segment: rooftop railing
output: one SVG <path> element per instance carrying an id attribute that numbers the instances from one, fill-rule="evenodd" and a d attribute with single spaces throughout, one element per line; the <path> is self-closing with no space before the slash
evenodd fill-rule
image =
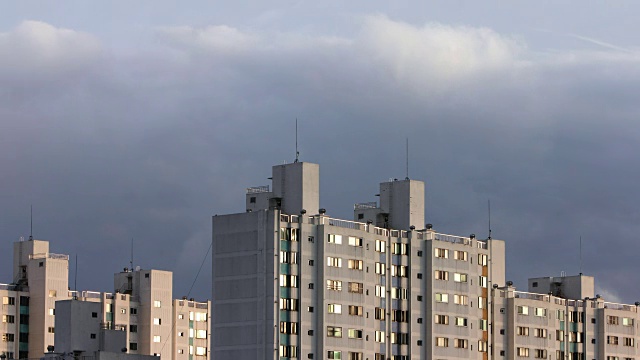
<path id="1" fill-rule="evenodd" d="M 29 259 L 43 259 L 48 258 L 52 259 L 69 260 L 69 255 L 62 254 L 46 253 L 39 253 L 37 254 L 33 254 L 29 255 Z"/>
<path id="2" fill-rule="evenodd" d="M 366 202 L 364 203 L 358 203 L 354 204 L 354 210 L 374 209 L 378 208 L 377 207 L 377 202 Z"/>
<path id="3" fill-rule="evenodd" d="M 246 189 L 247 193 L 247 194 L 251 194 L 264 193 L 270 192 L 269 187 L 269 185 L 264 185 L 266 186 L 262 186 L 250 187 Z"/>
<path id="4" fill-rule="evenodd" d="M 549 295 L 533 293 L 517 291 L 514 291 L 514 297 L 518 298 L 534 300 L 541 301 L 549 302 L 550 297 Z"/>

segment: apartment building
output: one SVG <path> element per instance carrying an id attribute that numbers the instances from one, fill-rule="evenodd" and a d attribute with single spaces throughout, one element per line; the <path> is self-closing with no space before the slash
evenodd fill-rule
<path id="1" fill-rule="evenodd" d="M 607 302 L 598 295 L 593 295 L 593 278 L 582 275 L 569 277 L 547 278 L 554 287 L 559 287 L 558 291 L 575 294 L 574 298 L 557 297 L 551 292 L 544 294 L 516 291 L 513 286 L 498 287 L 491 290 L 494 301 L 491 309 L 494 326 L 492 337 L 495 357 L 499 359 L 521 359 L 525 358 L 583 360 L 587 359 L 626 360 L 639 358 L 638 343 L 638 307 L 640 303 L 630 305 Z M 529 280 L 530 289 L 539 287 L 539 281 L 546 278 L 535 278 Z"/>
<path id="2" fill-rule="evenodd" d="M 456 236 L 439 233 L 424 223 L 424 182 L 412 180 L 391 180 L 380 185 L 380 207 L 375 203 L 357 204 L 354 211 L 355 221 L 331 218 L 319 205 L 319 168 L 317 164 L 293 163 L 272 167 L 272 192 L 267 185 L 248 189 L 245 213 L 213 216 L 212 357 L 216 359 L 279 359 L 288 358 L 370 360 L 396 360 L 444 358 L 488 358 L 490 290 L 493 284 L 504 284 L 504 241 L 491 239 L 482 240 L 472 236 Z"/>
<path id="3" fill-rule="evenodd" d="M 30 239 L 14 243 L 14 280 L 9 284 L 0 284 L 1 314 L 0 332 L 3 336 L 0 345 L 0 354 L 9 359 L 39 358 L 48 353 L 51 346 L 78 355 L 91 353 L 98 350 L 97 344 L 105 344 L 105 332 L 122 337 L 128 354 L 153 355 L 175 360 L 209 360 L 210 301 L 198 302 L 193 299 L 172 299 L 172 272 L 159 270 L 127 269 L 114 275 L 114 292 L 70 291 L 68 287 L 68 256 L 50 253 L 48 241 Z M 65 322 L 56 325 L 56 305 L 62 302 L 65 307 Z M 94 329 L 89 331 L 78 325 L 76 320 Z"/>

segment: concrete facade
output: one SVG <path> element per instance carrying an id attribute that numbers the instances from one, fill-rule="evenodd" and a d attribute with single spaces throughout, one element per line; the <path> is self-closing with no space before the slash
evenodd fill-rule
<path id="1" fill-rule="evenodd" d="M 96 351 L 101 351 L 103 357 L 110 353 L 118 354 L 125 347 L 128 354 L 153 355 L 175 360 L 209 360 L 210 302 L 198 302 L 193 299 L 173 299 L 172 288 L 172 272 L 159 270 L 129 269 L 114 275 L 114 293 L 89 291 L 68 291 L 68 256 L 49 253 L 49 242 L 40 240 L 17 241 L 14 245 L 14 281 L 9 284 L 0 284 L 0 308 L 2 341 L 0 341 L 0 355 L 4 354 L 8 359 L 21 358 L 38 358 L 49 353 L 47 347 L 54 346 L 55 352 L 80 352 L 94 356 Z M 56 325 L 56 320 L 60 305 L 62 305 L 62 322 Z"/>
<path id="2" fill-rule="evenodd" d="M 312 207 L 319 203 L 319 194 L 295 194 L 306 190 L 304 186 L 287 186 L 287 192 L 277 191 L 278 183 L 291 184 L 307 183 L 319 184 L 317 166 L 308 166 L 303 162 L 274 167 L 274 192 L 269 192 L 267 186 L 247 189 L 247 213 L 213 216 L 212 303 L 212 357 L 216 359 L 279 359 L 288 358 L 400 360 L 461 357 L 483 359 L 488 357 L 489 290 L 493 284 L 505 285 L 504 241 L 447 235 L 424 227 L 424 183 L 413 180 L 392 181 L 381 184 L 381 207 L 374 204 L 355 209 L 354 215 L 359 221 L 335 219 Z M 446 316 L 457 325 L 445 327 L 434 325 L 434 317 Z M 437 338 L 451 337 L 451 347 L 436 347 Z M 472 351 L 480 341 L 483 351 Z M 306 173 L 295 172 L 306 168 L 315 169 Z M 291 174 L 296 180 L 282 179 Z M 286 200 L 293 196 L 295 205 Z"/>

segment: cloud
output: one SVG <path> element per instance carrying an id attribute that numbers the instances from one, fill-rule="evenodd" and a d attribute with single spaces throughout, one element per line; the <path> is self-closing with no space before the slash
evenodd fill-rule
<path id="1" fill-rule="evenodd" d="M 6 76 L 11 75 L 24 76 L 26 72 L 34 72 L 42 74 L 55 74 L 65 73 L 74 69 L 83 68 L 96 61 L 102 51 L 102 47 L 96 38 L 88 34 L 67 29 L 57 28 L 47 23 L 36 21 L 24 21 L 10 32 L 0 33 L 0 76 Z"/>
<path id="2" fill-rule="evenodd" d="M 111 285 L 110 273 L 128 265 L 130 240 L 134 237 L 136 265 L 174 270 L 177 294 L 186 294 L 210 239 L 210 215 L 244 211 L 244 188 L 268 183 L 271 165 L 295 159 L 294 118 L 300 119 L 299 143 L 302 160 L 321 163 L 321 204 L 333 216 L 350 218 L 353 203 L 374 200 L 379 181 L 404 176 L 404 140 L 411 137 L 411 177 L 427 182 L 427 219 L 441 232 L 465 234 L 486 232 L 486 202 L 491 198 L 493 235 L 507 240 L 509 278 L 519 284 L 529 277 L 578 272 L 578 260 L 572 259 L 579 236 L 583 235 L 585 272 L 620 293 L 620 300 L 640 298 L 640 292 L 624 285 L 635 273 L 637 198 L 635 181 L 640 175 L 634 154 L 638 152 L 637 95 L 640 85 L 636 54 L 566 50 L 541 53 L 516 36 L 487 28 L 430 23 L 417 26 L 379 15 L 361 18 L 355 34 L 261 31 L 228 25 L 168 27 L 157 29 L 154 37 L 134 51 L 109 46 L 89 34 L 30 21 L 0 35 L 0 77 L 3 82 L 0 95 L 0 195 L 4 215 L 0 221 L 4 238 L 15 238 L 28 232 L 28 207 L 34 203 L 36 237 L 50 239 L 52 252 L 79 254 L 93 265 L 79 276 L 79 286 L 106 291 Z M 193 294 L 197 299 L 209 296 L 209 287 L 199 283 Z M 10 266 L 0 264 L 0 272 L 10 273 Z"/>

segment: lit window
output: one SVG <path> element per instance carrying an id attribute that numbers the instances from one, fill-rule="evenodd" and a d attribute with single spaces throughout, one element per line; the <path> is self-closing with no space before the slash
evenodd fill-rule
<path id="1" fill-rule="evenodd" d="M 386 250 L 386 241 L 380 240 L 376 240 L 376 249 L 374 249 L 378 252 L 384 253 Z"/>
<path id="2" fill-rule="evenodd" d="M 363 330 L 361 329 L 348 329 L 348 338 L 355 339 L 362 339 L 363 335 Z"/>
<path id="3" fill-rule="evenodd" d="M 329 350 L 327 354 L 327 359 L 340 360 L 341 358 L 341 351 L 339 351 Z"/>
<path id="4" fill-rule="evenodd" d="M 153 341 L 154 343 L 158 343 L 161 342 L 161 337 L 159 335 L 155 335 L 154 337 L 153 335 Z"/>
<path id="5" fill-rule="evenodd" d="M 156 325 L 161 325 L 161 319 L 159 318 L 154 318 L 153 322 L 155 326 Z"/>
<path id="6" fill-rule="evenodd" d="M 327 280 L 327 290 L 341 291 L 342 287 L 342 281 L 338 280 Z"/>
<path id="7" fill-rule="evenodd" d="M 384 298 L 386 297 L 385 290 L 385 286 L 377 285 L 376 284 L 375 291 L 375 295 L 378 297 Z"/>
<path id="8" fill-rule="evenodd" d="M 342 259 L 340 258 L 328 256 L 327 259 L 327 266 L 332 267 L 341 267 L 342 265 Z"/>
<path id="9" fill-rule="evenodd" d="M 156 308 L 160 308 L 161 306 L 161 301 L 155 300 L 153 304 L 154 307 Z"/>
<path id="10" fill-rule="evenodd" d="M 446 271 L 439 270 L 435 270 L 434 273 L 434 278 L 437 280 L 448 280 L 448 272 Z"/>
<path id="11" fill-rule="evenodd" d="M 363 283 L 353 282 L 349 282 L 349 286 L 348 291 L 351 293 L 357 293 L 362 294 L 363 292 Z"/>
<path id="12" fill-rule="evenodd" d="M 443 337 L 436 337 L 436 346 L 441 347 L 448 347 L 448 340 L 450 339 Z"/>
<path id="13" fill-rule="evenodd" d="M 456 317 L 456 321 L 455 325 L 458 326 L 466 327 L 467 325 L 467 318 L 460 317 Z"/>
<path id="14" fill-rule="evenodd" d="M 525 348 L 519 347 L 517 349 L 517 356 L 522 357 L 529 357 L 529 348 Z"/>
<path id="15" fill-rule="evenodd" d="M 444 293 L 436 293 L 435 296 L 435 301 L 438 302 L 448 303 L 449 299 L 448 298 L 448 294 Z"/>
<path id="16" fill-rule="evenodd" d="M 529 314 L 528 307 L 529 306 L 517 306 L 517 313 L 523 315 L 527 315 Z"/>
<path id="17" fill-rule="evenodd" d="M 467 282 L 467 274 L 461 273 L 454 273 L 454 281 L 457 282 Z"/>
<path id="18" fill-rule="evenodd" d="M 465 295 L 454 294 L 454 303 L 460 305 L 467 305 L 468 303 L 468 297 L 469 296 Z"/>
<path id="19" fill-rule="evenodd" d="M 350 259 L 348 261 L 348 268 L 351 269 L 359 270 L 363 270 L 363 262 L 362 260 Z"/>
<path id="20" fill-rule="evenodd" d="M 207 337 L 207 331 L 205 330 L 196 330 L 196 338 L 201 339 L 206 339 Z"/>
<path id="21" fill-rule="evenodd" d="M 446 325 L 450 324 L 449 323 L 449 316 L 447 315 L 435 315 L 435 324 Z"/>
<path id="22" fill-rule="evenodd" d="M 202 356 L 206 355 L 207 351 L 207 348 L 205 347 L 196 347 L 196 356 Z"/>
<path id="23" fill-rule="evenodd" d="M 348 243 L 351 247 L 352 246 L 362 247 L 363 243 L 363 239 L 361 238 L 348 236 Z"/>
<path id="24" fill-rule="evenodd" d="M 438 258 L 448 258 L 449 250 L 447 249 L 435 248 L 435 257 Z"/>
<path id="25" fill-rule="evenodd" d="M 342 327 L 327 326 L 327 337 L 336 337 L 341 338 L 342 336 Z"/>
<path id="26" fill-rule="evenodd" d="M 342 244 L 342 237 L 341 235 L 337 235 L 329 234 L 328 237 L 328 243 L 341 244 Z"/>
<path id="27" fill-rule="evenodd" d="M 342 313 L 341 308 L 341 304 L 328 304 L 328 313 L 333 314 L 340 314 Z"/>
<path id="28" fill-rule="evenodd" d="M 375 341 L 379 343 L 385 343 L 385 332 L 383 331 L 375 331 Z"/>
<path id="29" fill-rule="evenodd" d="M 51 297 L 56 297 L 57 295 L 57 291 L 55 290 L 49 290 L 48 296 Z"/>
<path id="30" fill-rule="evenodd" d="M 385 275 L 385 272 L 386 268 L 384 263 L 376 262 L 375 265 L 375 273 L 381 275 Z"/>

